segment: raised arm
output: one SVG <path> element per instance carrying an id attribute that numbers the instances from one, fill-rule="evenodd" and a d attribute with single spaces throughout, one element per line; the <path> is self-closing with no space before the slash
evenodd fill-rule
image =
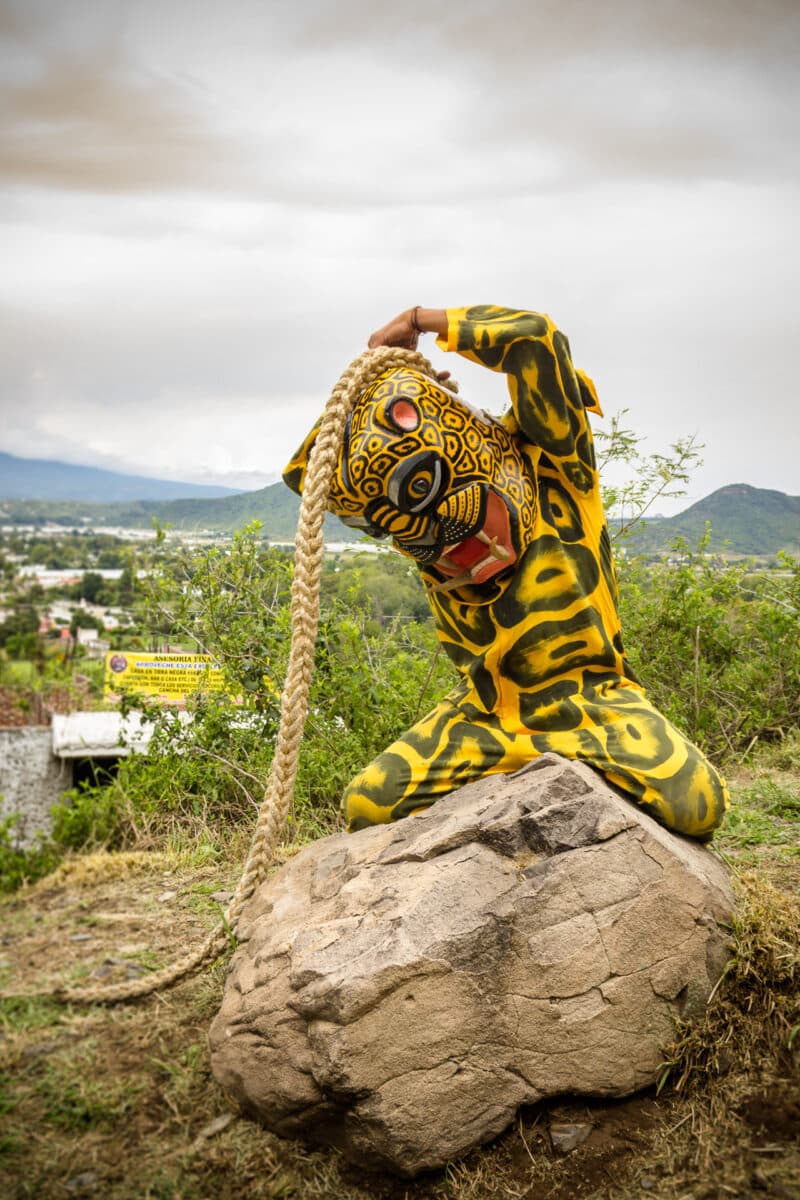
<path id="1" fill-rule="evenodd" d="M 586 494 L 597 485 L 592 437 L 585 411 L 601 412 L 592 380 L 574 368 L 567 338 L 546 315 L 494 306 L 478 306 L 456 309 L 428 309 L 421 306 L 406 310 L 370 337 L 370 347 L 388 344 L 415 348 L 419 332 L 436 332 L 440 348 L 458 353 L 491 369 L 507 374 L 513 412 L 505 420 L 506 425 L 542 451 L 577 490 Z"/>

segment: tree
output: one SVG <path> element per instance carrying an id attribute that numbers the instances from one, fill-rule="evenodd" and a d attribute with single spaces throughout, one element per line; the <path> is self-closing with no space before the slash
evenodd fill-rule
<path id="1" fill-rule="evenodd" d="M 33 605 L 23 603 L 18 605 L 0 626 L 0 646 L 8 647 L 10 652 L 12 639 L 31 634 L 35 636 L 39 627 L 39 613 Z M 24 642 L 14 642 L 13 645 L 17 647 L 31 644 Z"/>
<path id="2" fill-rule="evenodd" d="M 101 619 L 92 615 L 86 609 L 80 608 L 73 611 L 70 626 L 70 632 L 74 638 L 77 634 L 78 628 L 92 628 L 101 633 L 103 632 L 104 626 Z"/>
<path id="3" fill-rule="evenodd" d="M 99 603 L 98 598 L 105 588 L 105 581 L 102 575 L 96 572 L 88 571 L 84 573 L 79 589 L 79 598 L 90 603 Z"/>

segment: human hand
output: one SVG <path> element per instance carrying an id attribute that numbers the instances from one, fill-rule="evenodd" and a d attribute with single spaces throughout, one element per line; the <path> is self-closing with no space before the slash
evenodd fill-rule
<path id="1" fill-rule="evenodd" d="M 368 341 L 368 348 L 373 349 L 382 346 L 399 347 L 411 350 L 416 350 L 420 331 L 416 324 L 414 316 L 416 309 L 412 308 L 401 313 L 371 335 Z"/>

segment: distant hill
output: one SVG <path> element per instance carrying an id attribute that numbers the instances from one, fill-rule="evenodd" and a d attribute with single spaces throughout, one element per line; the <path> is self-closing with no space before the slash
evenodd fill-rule
<path id="1" fill-rule="evenodd" d="M 273 542 L 294 541 L 301 499 L 280 482 L 255 491 L 235 494 L 216 499 L 178 499 L 169 501 L 139 500 L 115 504 L 49 500 L 25 501 L 16 500 L 0 501 L 0 522 L 29 523 L 54 522 L 68 527 L 85 524 L 119 526 L 130 528 L 150 528 L 154 518 L 160 523 L 185 531 L 232 532 L 257 519 L 262 523 L 264 537 Z M 349 528 L 332 516 L 327 516 L 323 534 L 328 541 L 360 541 L 361 533 Z"/>
<path id="2" fill-rule="evenodd" d="M 301 499 L 280 481 L 261 489 L 215 500 L 178 500 L 154 506 L 159 521 L 185 531 L 204 529 L 222 532 L 230 532 L 241 528 L 253 519 L 262 522 L 264 536 L 271 541 L 294 541 Z M 324 537 L 329 541 L 360 541 L 362 536 L 358 531 L 347 527 L 331 514 L 325 518 Z"/>
<path id="3" fill-rule="evenodd" d="M 151 527 L 154 517 L 161 523 L 185 531 L 233 532 L 255 519 L 261 521 L 265 538 L 273 542 L 294 541 L 300 501 L 281 481 L 259 490 L 212 499 L 138 500 L 118 504 L 60 501 L 0 501 L 0 520 L 22 523 L 52 521 L 63 525 L 100 524 L 139 528 Z M 693 546 L 704 533 L 708 521 L 712 527 L 711 548 L 736 554 L 768 557 L 782 549 L 800 554 L 800 498 L 740 483 L 720 489 L 672 518 L 653 518 L 624 541 L 632 552 L 658 552 L 667 550 L 674 537 L 685 537 Z M 329 541 L 359 541 L 361 534 L 328 515 L 323 536 Z"/>
<path id="4" fill-rule="evenodd" d="M 180 498 L 211 498 L 235 494 L 236 490 L 228 487 L 209 486 L 128 475 L 107 470 L 55 461 L 23 458 L 0 452 L 0 499 L 86 501 L 108 503 L 136 500 L 170 500 Z"/>
<path id="5" fill-rule="evenodd" d="M 626 543 L 633 551 L 663 551 L 677 537 L 684 538 L 693 546 L 704 533 L 708 522 L 712 527 L 709 549 L 744 555 L 762 556 L 773 555 L 780 549 L 796 554 L 800 551 L 800 497 L 744 484 L 733 484 L 719 489 L 673 517 L 655 519 L 634 530 Z"/>

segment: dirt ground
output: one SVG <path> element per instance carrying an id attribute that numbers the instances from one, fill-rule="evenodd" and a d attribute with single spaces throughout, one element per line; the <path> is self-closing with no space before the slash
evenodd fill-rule
<path id="1" fill-rule="evenodd" d="M 280 1140 L 242 1117 L 210 1077 L 205 1034 L 219 1001 L 226 966 L 223 961 L 172 990 L 130 1005 L 80 1007 L 43 999 L 11 999 L 0 1003 L 0 1192 L 3 1198 L 98 1197 L 109 1200 L 188 1200 L 327 1198 L 343 1200 L 493 1200 L 504 1197 L 531 1200 L 642 1200 L 721 1200 L 730 1196 L 800 1199 L 800 1079 L 796 1053 L 787 1047 L 765 1061 L 722 1061 L 716 1076 L 676 1091 L 669 1086 L 614 1103 L 566 1098 L 522 1110 L 515 1126 L 490 1145 L 435 1173 L 409 1183 L 362 1173 L 335 1154 Z M 3 900 L 0 940 L 0 988 L 19 994 L 59 983 L 133 978 L 173 960 L 214 923 L 236 881 L 215 865 L 197 866 L 162 853 L 79 857 L 34 887 Z M 753 868 L 786 893 L 798 888 L 797 819 L 790 810 L 766 845 L 743 836 L 720 845 L 733 864 Z"/>

